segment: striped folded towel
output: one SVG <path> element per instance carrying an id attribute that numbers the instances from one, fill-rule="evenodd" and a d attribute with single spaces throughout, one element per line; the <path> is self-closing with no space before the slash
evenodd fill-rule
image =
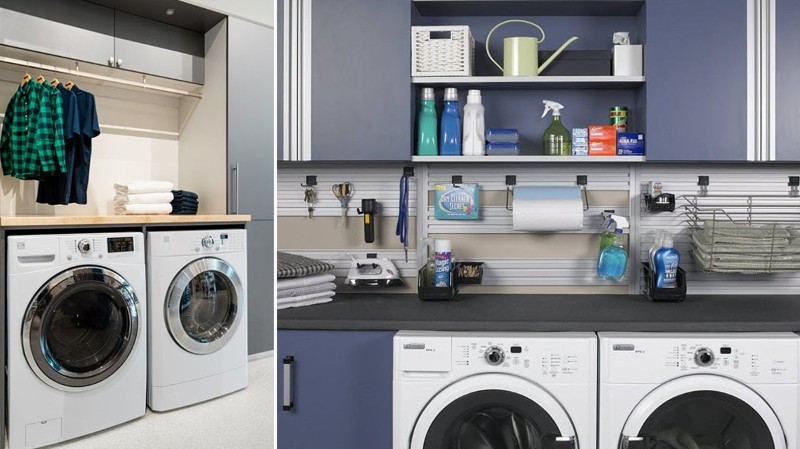
<path id="1" fill-rule="evenodd" d="M 114 185 L 116 193 L 125 195 L 130 194 L 157 193 L 162 193 L 171 192 L 174 186 L 171 182 L 165 181 L 134 181 L 126 183 L 117 183 Z"/>
<path id="2" fill-rule="evenodd" d="M 330 271 L 335 267 L 331 264 L 306 257 L 278 251 L 277 254 L 277 278 L 296 278 Z"/>

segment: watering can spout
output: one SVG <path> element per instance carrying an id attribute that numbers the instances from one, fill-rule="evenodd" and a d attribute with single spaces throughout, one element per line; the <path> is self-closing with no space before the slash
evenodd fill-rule
<path id="1" fill-rule="evenodd" d="M 576 36 L 574 36 L 569 39 L 549 58 L 538 68 L 538 74 L 539 74 L 554 61 L 556 57 L 557 57 L 573 42 L 579 38 Z"/>

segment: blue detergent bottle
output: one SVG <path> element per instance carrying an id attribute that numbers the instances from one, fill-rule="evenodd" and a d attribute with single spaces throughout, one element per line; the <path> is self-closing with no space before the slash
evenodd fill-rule
<path id="1" fill-rule="evenodd" d="M 623 231 L 619 228 L 615 230 L 615 236 L 611 245 L 601 250 L 598 257 L 597 266 L 597 274 L 601 279 L 612 280 L 617 282 L 621 281 L 625 273 L 628 259 L 628 255 L 625 249 L 622 241 Z"/>
<path id="2" fill-rule="evenodd" d="M 462 155 L 462 139 L 461 121 L 459 111 L 457 90 L 454 88 L 448 88 L 445 90 L 444 103 L 441 119 L 439 146 L 439 155 L 454 156 Z"/>
<path id="3" fill-rule="evenodd" d="M 680 260 L 680 255 L 677 249 L 672 246 L 674 244 L 672 235 L 668 234 L 664 236 L 662 246 L 656 252 L 654 258 L 655 287 L 660 288 L 677 288 L 677 272 Z"/>

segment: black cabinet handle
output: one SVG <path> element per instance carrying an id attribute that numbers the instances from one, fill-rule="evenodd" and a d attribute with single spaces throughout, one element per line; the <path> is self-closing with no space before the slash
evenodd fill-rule
<path id="1" fill-rule="evenodd" d="M 283 392 L 282 409 L 285 411 L 291 411 L 293 408 L 293 403 L 291 397 L 291 389 L 292 367 L 295 360 L 294 356 L 285 356 L 283 359 Z"/>

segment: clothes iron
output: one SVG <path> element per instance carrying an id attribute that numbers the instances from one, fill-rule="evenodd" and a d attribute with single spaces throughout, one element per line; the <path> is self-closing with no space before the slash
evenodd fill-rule
<path id="1" fill-rule="evenodd" d="M 373 254 L 368 254 L 367 258 L 358 259 L 354 257 L 345 284 L 354 287 L 377 287 L 400 286 L 406 285 L 400 275 L 399 271 L 394 264 L 389 258 L 378 258 Z"/>

